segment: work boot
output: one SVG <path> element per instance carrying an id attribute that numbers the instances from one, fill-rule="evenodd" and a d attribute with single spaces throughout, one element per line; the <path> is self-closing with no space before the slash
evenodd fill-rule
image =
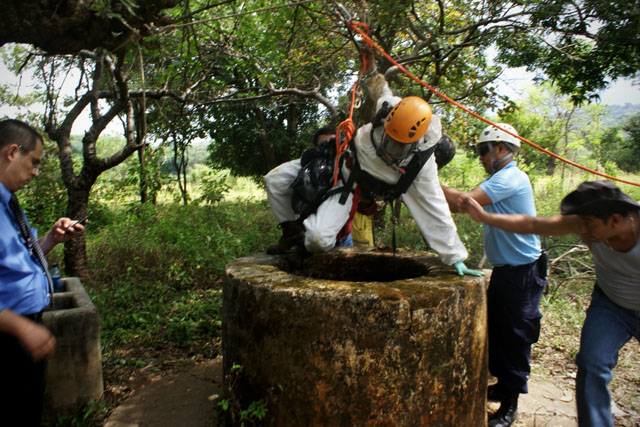
<path id="1" fill-rule="evenodd" d="M 266 252 L 271 255 L 287 253 L 294 246 L 303 244 L 304 240 L 304 234 L 305 230 L 300 219 L 295 221 L 289 221 L 279 224 L 279 226 L 282 230 L 282 235 L 277 244 L 270 246 Z"/>
<path id="2" fill-rule="evenodd" d="M 488 427 L 510 427 L 515 420 L 517 412 L 517 405 L 519 393 L 506 395 L 501 401 L 501 405 L 497 412 L 489 417 Z"/>
<path id="3" fill-rule="evenodd" d="M 487 399 L 490 401 L 494 401 L 498 402 L 502 400 L 505 396 L 505 392 L 501 389 L 497 383 L 488 387 L 487 394 Z"/>

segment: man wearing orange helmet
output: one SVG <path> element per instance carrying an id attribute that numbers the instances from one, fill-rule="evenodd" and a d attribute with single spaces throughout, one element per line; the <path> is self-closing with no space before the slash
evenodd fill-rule
<path id="1" fill-rule="evenodd" d="M 367 85 L 371 98 L 376 104 L 376 119 L 358 129 L 350 146 L 351 170 L 343 165 L 342 172 L 344 190 L 327 198 L 319 207 L 316 213 L 304 220 L 305 234 L 304 246 L 312 253 L 332 249 L 336 234 L 348 218 L 352 205 L 354 184 L 366 198 L 392 200 L 400 196 L 412 215 L 421 233 L 431 248 L 436 251 L 445 264 L 454 266 L 459 275 L 481 275 L 481 272 L 469 269 L 463 264 L 468 254 L 458 235 L 437 176 L 438 168 L 433 153 L 442 136 L 440 119 L 433 114 L 427 102 L 420 98 L 413 96 L 402 99 L 393 95 L 383 75 L 376 73 L 368 79 Z"/>
<path id="2" fill-rule="evenodd" d="M 508 427 L 515 421 L 519 393 L 528 393 L 527 380 L 530 369 L 529 359 L 532 346 L 539 338 L 541 314 L 539 304 L 546 281 L 546 267 L 538 235 L 511 233 L 492 226 L 484 226 L 484 246 L 489 262 L 494 266 L 487 294 L 488 312 L 489 370 L 499 381 L 488 388 L 488 399 L 501 401 L 500 409 L 489 418 L 489 427 Z M 489 177 L 476 188 L 467 193 L 442 186 L 452 211 L 458 211 L 458 205 L 469 196 L 482 205 L 487 212 L 516 214 L 536 215 L 532 188 L 528 176 L 516 166 L 514 155 L 521 148 L 515 127 L 500 122 L 497 126 L 490 125 L 481 132 L 477 145 L 478 157 Z"/>
<path id="3" fill-rule="evenodd" d="M 459 237 L 444 195 L 438 180 L 435 149 L 442 136 L 440 119 L 433 114 L 428 103 L 420 98 L 413 96 L 402 99 L 393 95 L 383 75 L 375 73 L 368 80 L 367 85 L 371 98 L 376 104 L 376 118 L 371 122 L 359 128 L 350 146 L 351 162 L 341 162 L 340 181 L 313 213 L 305 217 L 300 230 L 289 225 L 299 221 L 294 211 L 289 207 L 291 194 L 290 183 L 300 167 L 299 162 L 288 162 L 285 170 L 279 167 L 265 176 L 268 198 L 274 214 L 283 227 L 283 238 L 289 247 L 303 232 L 305 249 L 310 252 L 325 252 L 335 247 L 336 236 L 353 213 L 355 187 L 369 199 L 394 200 L 401 196 L 429 246 L 438 253 L 445 264 L 453 265 L 459 275 L 483 275 L 478 271 L 468 269 L 463 262 L 469 256 Z M 448 152 L 453 155 L 451 143 Z"/>

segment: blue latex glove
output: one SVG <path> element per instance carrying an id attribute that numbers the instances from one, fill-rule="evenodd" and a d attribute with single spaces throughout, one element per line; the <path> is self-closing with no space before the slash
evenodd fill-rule
<path id="1" fill-rule="evenodd" d="M 458 275 L 463 276 L 463 275 L 478 276 L 484 276 L 484 272 L 477 270 L 468 269 L 464 263 L 463 261 L 458 261 L 453 264 L 453 266 L 456 270 Z"/>

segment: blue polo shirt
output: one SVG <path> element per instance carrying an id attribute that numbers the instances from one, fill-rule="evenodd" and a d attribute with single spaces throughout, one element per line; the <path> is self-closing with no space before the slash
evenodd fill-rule
<path id="1" fill-rule="evenodd" d="M 31 255 L 20 234 L 18 222 L 9 205 L 12 193 L 0 182 L 0 311 L 7 308 L 19 314 L 31 314 L 40 312 L 46 307 L 49 301 L 48 292 L 48 282 L 46 276 L 35 255 Z M 37 230 L 32 229 L 33 235 L 37 240 Z"/>
<path id="2" fill-rule="evenodd" d="M 518 168 L 515 161 L 511 161 L 484 181 L 479 186 L 487 195 L 492 203 L 483 207 L 487 212 L 503 214 L 525 214 L 531 216 L 536 216 L 536 212 L 531 184 L 527 175 Z M 541 252 L 539 235 L 530 234 L 520 234 L 508 232 L 485 224 L 483 228 L 485 250 L 489 261 L 494 267 L 509 265 L 516 266 L 530 263 L 538 259 Z"/>

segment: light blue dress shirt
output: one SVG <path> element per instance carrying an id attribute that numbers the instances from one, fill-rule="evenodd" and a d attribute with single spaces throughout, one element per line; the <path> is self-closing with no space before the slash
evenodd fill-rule
<path id="1" fill-rule="evenodd" d="M 31 314 L 41 312 L 49 303 L 48 288 L 48 282 L 46 276 L 35 255 L 30 253 L 19 231 L 18 222 L 9 206 L 9 202 L 12 194 L 4 185 L 0 183 L 0 312 L 6 308 L 19 314 Z M 37 230 L 32 229 L 33 236 L 37 241 Z"/>
<path id="2" fill-rule="evenodd" d="M 484 206 L 486 212 L 504 214 L 525 214 L 531 216 L 536 216 L 536 212 L 531 184 L 527 175 L 516 166 L 516 162 L 512 161 L 483 182 L 479 186 L 491 200 L 492 204 Z M 484 224 L 483 228 L 485 249 L 489 262 L 495 267 L 507 265 L 516 266 L 530 263 L 538 259 L 541 252 L 541 248 L 539 236 L 534 234 L 519 234 L 509 232 Z"/>

